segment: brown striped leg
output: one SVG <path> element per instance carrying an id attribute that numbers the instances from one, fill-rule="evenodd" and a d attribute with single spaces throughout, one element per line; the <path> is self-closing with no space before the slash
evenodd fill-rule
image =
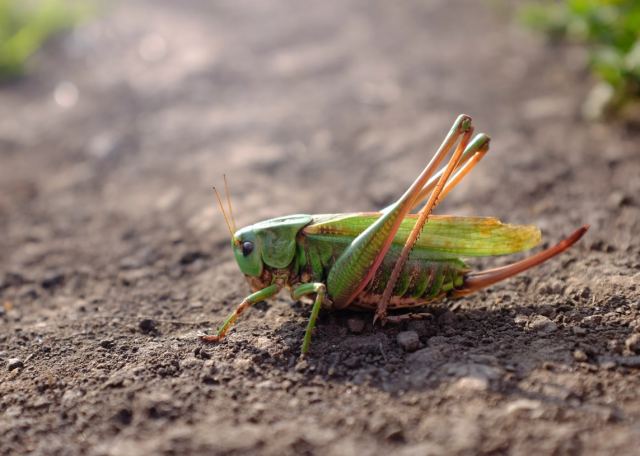
<path id="1" fill-rule="evenodd" d="M 459 165 L 460 160 L 464 152 L 468 150 L 475 152 L 487 148 L 489 139 L 483 135 L 478 135 L 473 142 L 469 143 L 474 128 L 470 127 L 463 134 L 458 145 L 438 181 L 425 206 L 419 211 L 417 220 L 412 230 L 406 240 L 401 253 L 393 268 L 392 272 L 381 299 L 378 304 L 374 318 L 374 322 L 379 319 L 384 323 L 387 312 L 387 307 L 394 288 L 402 270 L 422 230 L 446 185 L 453 172 Z M 466 174 L 464 165 L 459 172 L 464 172 L 459 179 L 460 179 Z"/>

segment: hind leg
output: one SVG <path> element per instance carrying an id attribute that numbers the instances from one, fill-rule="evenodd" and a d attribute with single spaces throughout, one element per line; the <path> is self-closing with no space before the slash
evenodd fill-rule
<path id="1" fill-rule="evenodd" d="M 484 135 L 479 135 L 469 143 L 473 129 L 469 128 L 462 136 L 458 145 L 431 193 L 426 204 L 418 213 L 418 217 L 412 230 L 407 237 L 401 253 L 395 264 L 382 296 L 378 304 L 374 318 L 374 322 L 379 319 L 384 322 L 386 318 L 386 310 L 394 288 L 402 270 L 420 234 L 432 211 L 445 191 L 447 192 L 461 180 L 475 164 L 472 160 L 463 166 L 459 167 L 460 159 L 466 151 L 473 156 L 476 152 L 484 154 L 488 148 L 489 138 Z M 459 169 L 452 181 L 448 181 L 458 167 Z"/>
<path id="2" fill-rule="evenodd" d="M 468 138 L 472 129 L 470 116 L 461 115 L 456 120 L 447 136 L 432 159 L 405 193 L 394 203 L 386 209 L 382 216 L 355 238 L 343 253 L 339 256 L 328 275 L 326 284 L 329 295 L 337 308 L 345 308 L 362 292 L 375 275 L 390 247 L 402 221 L 416 204 L 416 199 L 422 189 L 433 175 L 437 173 L 437 169 L 461 137 Z"/>
<path id="3" fill-rule="evenodd" d="M 248 296 L 241 302 L 218 330 L 216 335 L 204 335 L 200 337 L 202 341 L 211 343 L 218 342 L 223 339 L 230 328 L 244 311 L 256 303 L 263 301 L 275 295 L 280 291 L 280 287 L 274 284 Z"/>

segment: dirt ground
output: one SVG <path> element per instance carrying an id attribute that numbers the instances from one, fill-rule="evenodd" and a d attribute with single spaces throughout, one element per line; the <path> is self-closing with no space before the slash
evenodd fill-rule
<path id="1" fill-rule="evenodd" d="M 590 85 L 581 49 L 554 48 L 519 26 L 503 3 L 454 0 L 390 2 L 384 0 L 286 1 L 150 1 L 123 1 L 47 48 L 33 61 L 29 78 L 0 86 L 0 414 L 0 455 L 268 454 L 636 454 L 640 438 L 640 133 L 626 125 L 586 123 L 579 112 Z M 238 226 L 289 213 L 343 212 L 381 208 L 400 195 L 428 160 L 457 114 L 472 114 L 478 129 L 493 136 L 491 153 L 438 212 L 497 216 L 507 222 L 539 224 L 549 245 L 586 222 L 592 229 L 575 248 L 541 267 L 471 297 L 430 307 L 434 319 L 398 327 L 372 328 L 370 315 L 323 313 L 307 360 L 297 358 L 310 306 L 282 297 L 248 311 L 224 343 L 204 347 L 196 337 L 221 321 L 249 290 L 231 255 L 226 226 L 214 203 L 211 187 L 229 175 Z M 421 340 L 417 351 L 405 351 L 396 335 L 413 330 Z M 471 261 L 478 269 L 514 259 Z"/>

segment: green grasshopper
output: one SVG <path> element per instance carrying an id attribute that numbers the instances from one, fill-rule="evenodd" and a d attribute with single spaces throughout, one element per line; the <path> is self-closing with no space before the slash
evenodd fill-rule
<path id="1" fill-rule="evenodd" d="M 426 317 L 426 313 L 408 313 L 388 315 L 387 310 L 420 308 L 431 302 L 447 296 L 461 297 L 515 275 L 541 263 L 564 251 L 580 239 L 589 227 L 585 225 L 556 245 L 525 259 L 509 265 L 473 273 L 459 257 L 478 257 L 510 254 L 530 249 L 541 241 L 540 231 L 537 227 L 503 224 L 495 218 L 483 217 L 435 216 L 431 212 L 488 151 L 489 137 L 483 134 L 474 135 L 470 116 L 460 115 L 434 156 L 415 181 L 399 199 L 380 212 L 313 215 L 292 215 L 264 221 L 236 231 L 226 181 L 225 186 L 229 217 L 217 190 L 216 196 L 230 232 L 235 259 L 254 292 L 242 301 L 214 335 L 203 335 L 202 341 L 219 342 L 243 312 L 252 305 L 277 295 L 283 288 L 288 288 L 294 301 L 306 295 L 316 295 L 302 344 L 302 354 L 307 353 L 320 309 L 354 309 L 375 311 L 374 322 L 398 322 Z M 437 169 L 452 150 L 453 154 L 443 169 Z M 425 201 L 424 206 L 416 213 L 411 213 Z"/>

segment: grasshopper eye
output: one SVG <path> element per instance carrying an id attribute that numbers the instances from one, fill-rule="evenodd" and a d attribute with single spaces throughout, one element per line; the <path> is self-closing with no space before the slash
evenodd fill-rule
<path id="1" fill-rule="evenodd" d="M 252 252 L 254 248 L 254 244 L 253 243 L 249 241 L 245 241 L 242 245 L 242 253 L 244 257 L 248 256 Z"/>

